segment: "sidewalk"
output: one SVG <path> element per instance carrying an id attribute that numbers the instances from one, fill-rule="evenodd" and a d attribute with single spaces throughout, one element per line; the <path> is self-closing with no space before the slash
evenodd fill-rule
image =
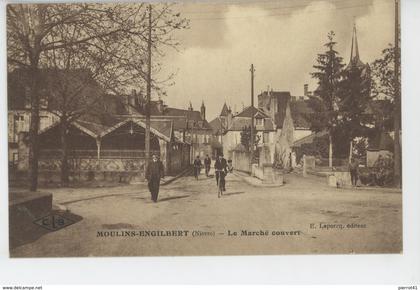
<path id="1" fill-rule="evenodd" d="M 255 177 L 253 177 L 248 174 L 242 172 L 234 171 L 233 170 L 232 174 L 238 177 L 244 181 L 248 184 L 255 187 L 263 187 L 267 188 L 280 187 L 284 185 L 276 184 L 265 184 L 259 179 Z"/>
<path id="2" fill-rule="evenodd" d="M 161 186 L 164 186 L 169 184 L 176 180 L 192 171 L 192 169 L 193 168 L 189 167 L 187 168 L 177 175 L 175 176 L 166 176 L 164 180 L 161 180 Z"/>
<path id="3" fill-rule="evenodd" d="M 400 188 L 392 187 L 370 186 L 363 185 L 359 185 L 355 187 L 347 185 L 345 186 L 340 186 L 339 189 L 346 190 L 361 190 L 374 191 L 384 193 L 402 193 L 402 189 Z M 328 185 L 327 178 L 330 175 L 334 173 L 332 172 L 319 172 L 312 170 L 307 170 L 308 177 L 303 177 L 308 179 L 309 175 L 315 178 L 317 178 L 321 180 L 324 179 L 325 184 Z"/>

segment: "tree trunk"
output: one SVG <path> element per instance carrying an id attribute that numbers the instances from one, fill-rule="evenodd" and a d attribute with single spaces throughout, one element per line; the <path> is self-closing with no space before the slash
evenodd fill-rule
<path id="1" fill-rule="evenodd" d="M 29 133 L 29 191 L 36 191 L 38 186 L 38 170 L 39 148 L 38 143 L 39 121 L 39 78 L 38 59 L 33 59 L 31 67 L 29 71 L 30 82 L 30 91 L 29 91 L 31 102 L 31 111 Z"/>
<path id="2" fill-rule="evenodd" d="M 347 161 L 351 162 L 353 150 L 353 140 L 350 141 L 349 152 L 349 160 Z"/>
<path id="3" fill-rule="evenodd" d="M 332 139 L 331 132 L 329 135 L 329 167 L 332 168 L 333 166 L 333 152 Z"/>
<path id="4" fill-rule="evenodd" d="M 61 183 L 62 187 L 67 187 L 69 184 L 69 178 L 68 157 L 68 147 L 67 136 L 68 126 L 66 121 L 62 120 L 60 125 L 61 141 L 62 156 L 61 163 Z"/>

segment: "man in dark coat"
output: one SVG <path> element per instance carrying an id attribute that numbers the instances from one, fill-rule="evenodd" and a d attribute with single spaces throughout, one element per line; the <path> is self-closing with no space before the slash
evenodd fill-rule
<path id="1" fill-rule="evenodd" d="M 226 159 L 223 158 L 223 155 L 219 155 L 214 164 L 216 180 L 217 184 L 219 184 L 219 179 L 220 181 L 220 185 L 222 186 L 222 190 L 225 191 L 226 191 L 225 186 L 225 177 L 227 173 L 228 169 L 227 168 L 227 163 Z"/>
<path id="2" fill-rule="evenodd" d="M 204 158 L 205 171 L 207 178 L 209 175 L 209 173 L 211 165 L 211 159 L 207 154 L 205 160 Z"/>
<path id="3" fill-rule="evenodd" d="M 197 180 L 198 180 L 198 176 L 199 176 L 202 165 L 201 161 L 199 156 L 196 156 L 196 159 L 195 159 L 193 164 L 194 168 L 194 175 L 196 179 Z"/>
<path id="4" fill-rule="evenodd" d="M 351 160 L 349 164 L 349 168 L 351 179 L 352 186 L 357 186 L 357 184 L 359 173 L 359 164 L 357 159 L 353 158 L 351 158 Z"/>
<path id="5" fill-rule="evenodd" d="M 155 154 L 152 155 L 152 160 L 148 165 L 146 170 L 146 174 L 145 176 L 148 182 L 149 192 L 150 190 L 151 195 L 151 199 L 155 202 L 157 202 L 159 190 L 160 180 L 162 178 L 164 178 L 164 170 L 162 162 L 161 162 Z"/>

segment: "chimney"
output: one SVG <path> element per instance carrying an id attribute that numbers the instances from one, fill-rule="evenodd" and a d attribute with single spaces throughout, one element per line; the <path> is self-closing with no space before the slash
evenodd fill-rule
<path id="1" fill-rule="evenodd" d="M 193 111 L 193 109 L 191 101 L 189 103 L 189 108 L 188 109 L 189 111 Z"/>
<path id="2" fill-rule="evenodd" d="M 160 114 L 163 114 L 164 108 L 163 100 L 161 100 L 160 96 L 159 98 L 156 102 L 157 109 Z"/>
<path id="3" fill-rule="evenodd" d="M 304 84 L 304 96 L 308 96 L 308 84 Z"/>

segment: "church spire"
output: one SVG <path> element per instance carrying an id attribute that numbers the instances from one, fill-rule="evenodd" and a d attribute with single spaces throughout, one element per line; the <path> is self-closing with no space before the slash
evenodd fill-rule
<path id="1" fill-rule="evenodd" d="M 356 24 L 354 24 L 353 29 L 352 41 L 351 50 L 350 60 L 348 64 L 346 69 L 350 69 L 356 67 L 360 69 L 363 69 L 367 67 L 368 65 L 363 63 L 360 59 L 359 53 L 358 42 L 357 37 Z"/>
<path id="2" fill-rule="evenodd" d="M 351 51 L 350 62 L 352 62 L 356 64 L 360 61 L 359 54 L 357 36 L 356 25 L 354 22 L 353 31 L 352 42 Z"/>

